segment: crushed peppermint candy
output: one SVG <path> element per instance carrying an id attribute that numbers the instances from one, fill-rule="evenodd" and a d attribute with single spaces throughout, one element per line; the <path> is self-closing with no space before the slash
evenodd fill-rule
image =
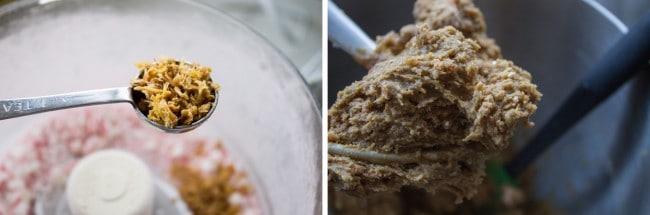
<path id="1" fill-rule="evenodd" d="M 221 181 L 246 192 L 235 192 L 235 196 L 225 198 L 224 204 L 234 204 L 240 214 L 260 214 L 261 210 L 251 182 L 237 165 L 232 161 L 220 140 L 210 141 L 203 138 L 186 135 L 175 135 L 160 132 L 143 123 L 129 106 L 115 104 L 87 107 L 60 111 L 50 118 L 35 126 L 7 150 L 0 155 L 0 194 L 0 214 L 34 214 L 33 203 L 37 196 L 54 186 L 65 184 L 66 179 L 77 161 L 86 155 L 102 149 L 120 149 L 130 151 L 145 161 L 157 176 L 170 181 L 177 187 L 185 186 L 171 174 L 173 168 L 199 169 L 207 176 L 223 171 L 220 167 L 227 167 L 234 177 L 228 180 Z M 196 214 L 205 214 L 196 211 L 192 211 Z M 203 149 L 204 153 L 195 153 Z M 229 199 L 238 199 L 230 202 Z"/>

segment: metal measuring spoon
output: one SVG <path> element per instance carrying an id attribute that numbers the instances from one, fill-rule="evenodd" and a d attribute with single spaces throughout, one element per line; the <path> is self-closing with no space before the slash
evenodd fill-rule
<path id="1" fill-rule="evenodd" d="M 215 98 L 208 113 L 198 120 L 188 125 L 181 125 L 170 128 L 156 122 L 152 121 L 137 107 L 136 102 L 144 98 L 144 94 L 135 90 L 131 87 L 120 87 L 113 88 L 85 91 L 70 93 L 36 97 L 20 98 L 4 100 L 0 100 L 0 120 L 24 116 L 51 111 L 85 106 L 124 102 L 129 103 L 133 106 L 138 117 L 157 128 L 165 132 L 172 133 L 183 133 L 195 129 L 210 117 L 218 104 L 219 92 L 215 90 Z M 141 77 L 143 72 L 141 71 L 138 77 Z"/>

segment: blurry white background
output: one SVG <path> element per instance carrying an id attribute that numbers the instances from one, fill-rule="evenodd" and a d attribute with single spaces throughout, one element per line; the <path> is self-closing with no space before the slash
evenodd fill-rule
<path id="1" fill-rule="evenodd" d="M 321 16 L 322 0 L 197 0 L 218 9 L 219 9 L 249 26 L 268 40 L 284 54 L 295 65 L 307 82 L 316 101 L 320 108 L 322 86 L 321 82 L 322 76 L 322 54 L 321 45 L 322 38 L 321 34 L 322 28 Z"/>

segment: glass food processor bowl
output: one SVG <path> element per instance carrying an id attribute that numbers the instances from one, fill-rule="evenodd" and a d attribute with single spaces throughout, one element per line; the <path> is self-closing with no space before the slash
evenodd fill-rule
<path id="1" fill-rule="evenodd" d="M 248 28 L 214 9 L 192 1 L 158 0 L 128 1 L 82 0 L 41 1 L 19 0 L 0 6 L 0 66 L 5 69 L 0 70 L 1 99 L 46 95 L 103 88 L 127 86 L 138 71 L 134 64 L 138 61 L 152 61 L 155 57 L 166 56 L 193 61 L 212 68 L 212 78 L 221 85 L 219 104 L 211 118 L 196 130 L 182 135 L 202 136 L 209 140 L 221 139 L 235 162 L 240 164 L 252 180 L 264 214 L 318 214 L 321 210 L 321 118 L 306 84 L 297 71 L 279 52 Z M 15 144 L 21 135 L 29 131 L 36 124 L 54 113 L 45 113 L 0 121 L 0 158 Z"/>

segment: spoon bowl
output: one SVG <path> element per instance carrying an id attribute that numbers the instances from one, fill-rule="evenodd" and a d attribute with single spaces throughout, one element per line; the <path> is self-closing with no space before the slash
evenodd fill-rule
<path id="1" fill-rule="evenodd" d="M 218 103 L 219 95 L 219 91 L 214 91 L 215 98 L 208 113 L 204 116 L 188 125 L 183 125 L 175 126 L 171 128 L 165 126 L 151 120 L 138 108 L 135 101 L 138 101 L 144 98 L 144 94 L 140 92 L 135 90 L 131 87 L 129 87 L 130 94 L 131 100 L 130 102 L 134 108 L 136 113 L 139 118 L 153 126 L 165 132 L 170 133 L 184 133 L 195 129 L 207 120 L 212 114 L 216 108 Z"/>
<path id="2" fill-rule="evenodd" d="M 212 104 L 208 113 L 204 116 L 188 125 L 178 125 L 171 128 L 165 126 L 149 119 L 147 116 L 137 105 L 138 101 L 142 101 L 146 97 L 143 93 L 133 89 L 133 87 L 129 87 L 129 91 L 131 99 L 130 102 L 136 111 L 138 117 L 156 128 L 168 133 L 184 133 L 195 129 L 207 120 L 211 116 L 215 109 L 218 103 L 219 96 L 219 92 L 216 90 L 214 90 L 214 94 L 215 98 Z M 144 70 L 140 70 L 140 71 L 136 77 L 136 79 L 142 79 L 144 75 Z M 183 61 L 183 63 L 187 64 L 191 64 L 191 62 Z M 208 81 L 212 82 L 212 78 L 208 78 Z M 180 61 L 177 60 L 175 64 L 179 64 Z"/>

